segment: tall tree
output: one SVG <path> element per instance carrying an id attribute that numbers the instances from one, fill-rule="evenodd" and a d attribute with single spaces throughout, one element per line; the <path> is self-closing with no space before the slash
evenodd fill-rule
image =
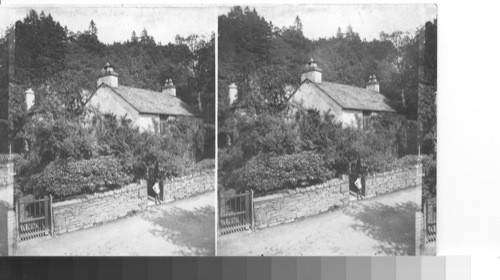
<path id="1" fill-rule="evenodd" d="M 131 42 L 133 43 L 137 43 L 139 39 L 138 38 L 135 31 L 133 31 L 131 37 Z"/>
<path id="2" fill-rule="evenodd" d="M 303 25 L 301 20 L 298 15 L 297 15 L 295 19 L 294 26 L 296 30 L 302 32 L 303 30 Z"/>

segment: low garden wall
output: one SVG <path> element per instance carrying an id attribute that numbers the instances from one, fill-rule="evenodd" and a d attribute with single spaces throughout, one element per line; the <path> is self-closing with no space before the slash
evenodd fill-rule
<path id="1" fill-rule="evenodd" d="M 343 206 L 348 204 L 349 200 L 349 180 L 347 176 L 344 176 L 340 179 L 333 179 L 321 184 L 311 186 L 304 188 L 298 188 L 294 190 L 289 190 L 285 193 L 278 194 L 254 198 L 254 212 L 255 222 L 254 226 L 257 228 L 263 228 L 293 221 L 299 218 L 318 214 L 318 213 L 327 211 L 331 208 L 337 206 Z"/>
<path id="2" fill-rule="evenodd" d="M 13 163 L 10 161 L 6 162 L 0 162 L 0 200 L 5 206 L 9 208 L 13 208 L 14 188 L 13 186 L 14 182 L 14 174 Z"/>
<path id="3" fill-rule="evenodd" d="M 214 168 L 209 170 L 205 170 L 193 175 L 175 178 L 173 179 L 164 181 L 163 186 L 163 201 L 167 202 L 181 199 L 203 193 L 208 191 L 215 190 L 215 172 Z"/>
<path id="4" fill-rule="evenodd" d="M 365 198 L 371 198 L 396 191 L 408 188 L 421 187 L 422 185 L 422 179 L 423 173 L 421 164 L 420 164 L 410 166 L 396 169 L 392 171 L 381 173 L 376 174 L 369 176 L 365 178 Z"/>
<path id="5" fill-rule="evenodd" d="M 10 160 L 4 160 L 0 159 L 0 244 L 0 256 L 7 256 L 12 254 L 12 249 L 16 240 L 15 229 L 16 225 L 15 214 L 13 210 L 14 192 L 14 163 Z"/>
<path id="6" fill-rule="evenodd" d="M 146 209 L 148 203 L 147 194 L 147 186 L 145 180 L 138 183 L 134 183 L 115 190 L 87 195 L 83 198 L 75 199 L 53 203 L 54 231 L 56 234 L 60 234 L 90 227 L 97 224 L 114 220 L 123 217 L 132 212 Z"/>
<path id="7" fill-rule="evenodd" d="M 254 227 L 258 229 L 285 223 L 291 222 L 299 218 L 315 215 L 319 213 L 327 211 L 333 207 L 340 207 L 348 204 L 350 195 L 349 186 L 349 177 L 345 175 L 340 179 L 333 179 L 320 184 L 288 191 L 283 193 L 254 198 Z M 393 171 L 376 174 L 365 178 L 365 191 L 366 198 L 371 198 L 404 189 L 418 187 L 422 187 L 422 165 L 419 164 L 397 169 Z"/>

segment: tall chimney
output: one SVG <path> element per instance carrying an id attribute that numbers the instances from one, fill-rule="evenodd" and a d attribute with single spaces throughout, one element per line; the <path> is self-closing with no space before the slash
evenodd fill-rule
<path id="1" fill-rule="evenodd" d="M 26 102 L 28 112 L 32 107 L 33 107 L 35 99 L 34 91 L 30 88 L 29 89 L 25 91 L 26 97 Z"/>
<path id="2" fill-rule="evenodd" d="M 103 68 L 102 71 L 102 75 L 98 80 L 97 84 L 98 88 L 103 83 L 111 87 L 116 88 L 118 87 L 118 73 L 114 72 L 113 68 L 109 62 L 107 62 Z"/>
<path id="3" fill-rule="evenodd" d="M 234 102 L 235 102 L 238 97 L 238 89 L 235 83 L 231 83 L 229 86 L 229 102 L 231 106 Z"/>
<path id="4" fill-rule="evenodd" d="M 379 82 L 377 80 L 375 75 L 371 75 L 373 76 L 370 76 L 369 81 L 366 87 L 366 89 L 368 89 L 376 92 L 380 92 L 379 89 Z"/>
<path id="5" fill-rule="evenodd" d="M 165 85 L 162 91 L 163 93 L 168 94 L 175 97 L 176 95 L 176 88 L 173 83 L 171 79 L 167 79 L 165 82 Z"/>
<path id="6" fill-rule="evenodd" d="M 302 73 L 301 78 L 301 83 L 305 80 L 307 79 L 315 83 L 322 83 L 322 69 L 318 67 L 316 63 L 313 58 L 311 58 L 305 67 L 305 71 Z"/>

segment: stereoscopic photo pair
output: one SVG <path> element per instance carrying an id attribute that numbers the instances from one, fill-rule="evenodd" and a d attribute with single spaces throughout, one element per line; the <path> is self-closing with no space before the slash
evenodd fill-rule
<path id="1" fill-rule="evenodd" d="M 433 5 L 336 5 L 175 7 L 171 6 L 65 6 L 1 7 L 0 192 L 0 254 L 4 256 L 62 255 L 85 256 L 172 256 L 239 255 L 243 256 L 434 255 L 436 240 L 436 148 L 437 8 Z"/>

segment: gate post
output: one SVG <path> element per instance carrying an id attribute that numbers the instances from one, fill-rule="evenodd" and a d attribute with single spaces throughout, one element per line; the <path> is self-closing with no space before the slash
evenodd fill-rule
<path id="1" fill-rule="evenodd" d="M 49 202 L 50 212 L 49 210 L 50 216 L 50 235 L 53 235 L 54 231 L 54 227 L 53 210 L 52 206 L 53 200 L 52 196 L 53 195 L 49 194 Z"/>
<path id="2" fill-rule="evenodd" d="M 423 222 L 424 228 L 424 243 L 426 244 L 428 241 L 428 233 L 427 228 L 428 220 L 427 201 L 424 202 L 423 212 L 423 216 L 424 224 Z"/>
<path id="3" fill-rule="evenodd" d="M 45 196 L 44 199 L 45 221 L 45 229 L 49 228 L 50 231 L 49 218 L 49 197 L 47 196 Z"/>
<path id="4" fill-rule="evenodd" d="M 250 208 L 250 194 L 247 189 L 245 192 L 246 196 L 245 194 L 245 222 L 248 224 L 250 221 L 250 214 L 249 216 Z"/>
<path id="5" fill-rule="evenodd" d="M 251 218 L 251 228 L 253 231 L 255 222 L 254 219 L 254 206 L 253 199 L 254 191 L 252 188 L 250 191 L 250 198 L 251 214 L 250 212 Z"/>
<path id="6" fill-rule="evenodd" d="M 15 213 L 17 227 L 16 242 L 17 243 L 21 242 L 20 241 L 20 235 L 21 230 L 20 223 L 20 215 L 21 217 L 20 210 L 20 202 L 18 201 L 16 201 L 16 215 Z"/>

